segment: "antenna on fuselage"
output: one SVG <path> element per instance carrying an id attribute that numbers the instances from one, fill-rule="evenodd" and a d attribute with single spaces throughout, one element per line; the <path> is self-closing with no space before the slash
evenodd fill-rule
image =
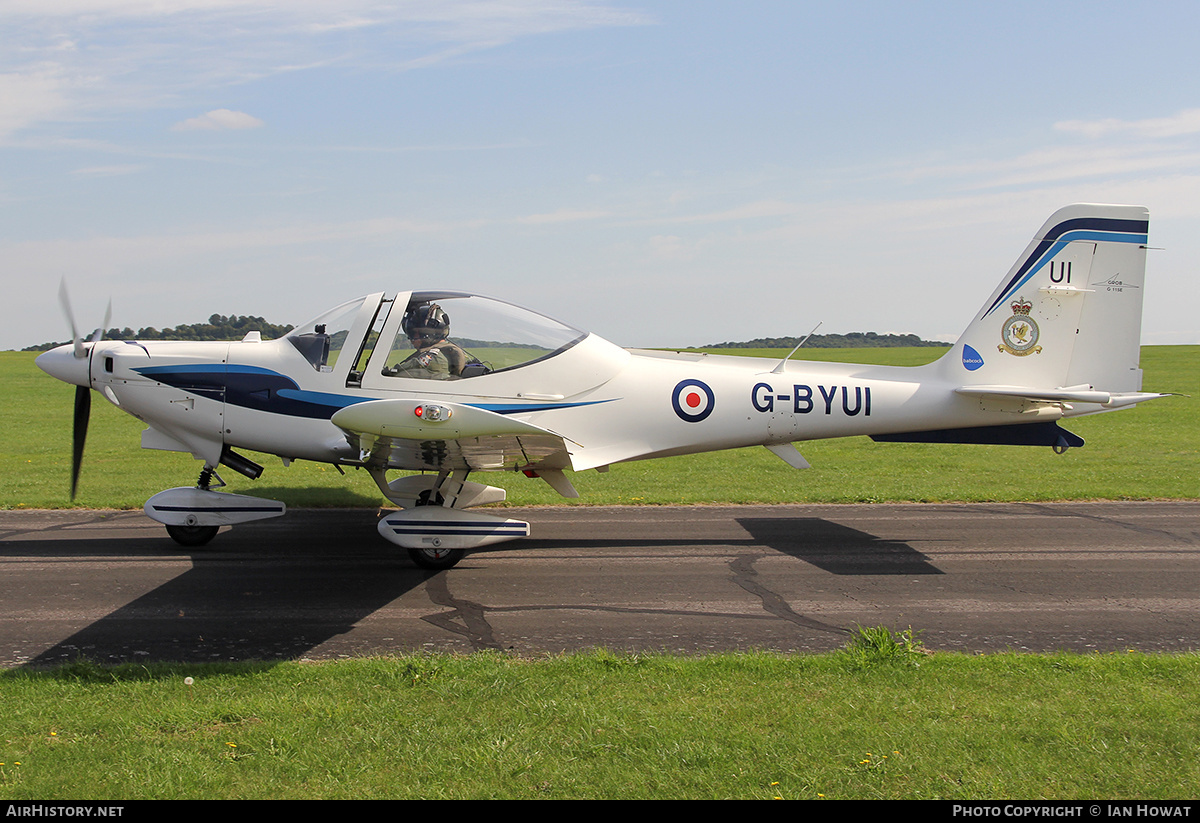
<path id="1" fill-rule="evenodd" d="M 773 374 L 781 374 L 787 361 L 793 356 L 816 331 L 822 323 L 820 321 L 809 334 L 804 337 L 791 351 L 787 356 L 783 358 L 775 368 L 770 372 Z"/>

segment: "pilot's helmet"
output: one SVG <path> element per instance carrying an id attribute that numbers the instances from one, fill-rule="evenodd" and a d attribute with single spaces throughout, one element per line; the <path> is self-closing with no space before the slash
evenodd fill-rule
<path id="1" fill-rule="evenodd" d="M 449 318 L 439 305 L 432 303 L 424 303 L 409 308 L 402 322 L 402 327 L 405 333 L 410 339 L 416 334 L 420 334 L 440 340 L 448 336 L 450 328 Z"/>

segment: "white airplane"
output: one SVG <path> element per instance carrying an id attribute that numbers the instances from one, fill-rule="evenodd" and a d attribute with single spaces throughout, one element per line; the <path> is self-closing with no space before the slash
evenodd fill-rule
<path id="1" fill-rule="evenodd" d="M 219 465 L 256 479 L 263 470 L 235 448 L 302 460 L 365 468 L 397 511 L 379 519 L 379 532 L 425 568 L 450 568 L 470 549 L 529 535 L 529 523 L 468 509 L 505 500 L 505 490 L 466 480 L 470 473 L 507 470 L 541 478 L 566 498 L 578 496 L 567 474 L 633 460 L 763 445 L 794 468 L 808 467 L 794 442 L 867 434 L 877 440 L 1050 446 L 1060 452 L 1084 441 L 1058 426 L 1059 419 L 1110 411 L 1166 395 L 1142 392 L 1138 353 L 1149 213 L 1138 206 L 1072 205 L 1050 217 L 947 354 L 923 367 L 895 367 L 792 360 L 795 350 L 782 360 L 620 348 L 599 337 L 501 301 L 455 291 L 376 293 L 344 303 L 271 342 L 252 332 L 239 342 L 102 341 L 99 329 L 89 342 L 72 333 L 74 341 L 38 356 L 40 369 L 77 387 L 71 496 L 75 496 L 92 390 L 147 424 L 141 447 L 190 453 L 204 464 L 197 486 L 171 489 L 151 497 L 144 510 L 184 546 L 205 545 L 221 527 L 284 514 L 281 502 L 217 491 Z M 392 471 L 417 472 L 389 480 Z"/>

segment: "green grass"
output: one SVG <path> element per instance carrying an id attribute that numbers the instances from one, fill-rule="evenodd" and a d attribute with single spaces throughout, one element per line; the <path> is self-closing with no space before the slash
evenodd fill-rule
<path id="1" fill-rule="evenodd" d="M 1069 421 L 1067 427 L 1086 439 L 1087 445 L 1059 457 L 1047 448 L 876 443 L 862 437 L 799 444 L 813 468 L 799 473 L 765 450 L 757 448 L 615 465 L 608 473 L 586 472 L 570 476 L 581 494 L 579 501 L 564 501 L 543 482 L 508 473 L 488 473 L 482 480 L 508 489 L 510 505 L 607 504 L 998 501 L 1088 499 L 1196 499 L 1200 490 L 1200 346 L 1144 347 L 1142 358 L 1146 389 L 1192 395 L 1151 401 L 1133 409 Z M 188 455 L 140 450 L 141 422 L 96 399 L 78 496 L 73 505 L 68 498 L 73 389 L 39 372 L 30 353 L 0 352 L 0 420 L 0 505 L 9 508 L 139 508 L 157 490 L 194 483 L 201 466 Z M 286 469 L 276 457 L 250 454 L 268 470 L 257 482 L 228 471 L 222 473 L 232 491 L 279 499 L 294 507 L 374 507 L 384 502 L 366 472 L 350 470 L 344 478 L 332 467 L 298 461 Z M 805 357 L 914 366 L 939 356 L 940 348 L 811 350 Z M 751 351 L 764 356 L 782 357 L 787 351 Z"/>
<path id="2" fill-rule="evenodd" d="M 13 671 L 0 674 L 0 796 L 8 800 L 170 798 L 675 798 L 810 799 L 877 798 L 1017 799 L 1188 798 L 1199 787 L 1200 656 L 1129 653 L 1098 656 L 997 654 L 989 656 L 892 654 L 874 638 L 868 652 L 797 656 L 757 653 L 688 658 L 596 652 L 530 660 L 489 653 L 351 660 L 333 664 L 69 666 L 46 672 Z"/>
<path id="3" fill-rule="evenodd" d="M 530 660 L 498 654 L 424 655 L 319 663 L 158 664 L 103 667 L 83 662 L 46 671 L 14 670 L 0 673 L 0 797 L 6 800 L 188 798 L 734 798 L 1161 799 L 1194 797 L 1200 781 L 1199 655 L 928 655 L 914 633 L 861 628 L 842 652 L 824 655 L 732 654 L 692 658 L 593 652 Z M 1200 408 L 1194 399 L 1171 398 L 1069 424 L 1089 445 L 1059 457 L 1044 449 L 873 443 L 863 437 L 802 445 L 814 469 L 797 473 L 761 448 L 636 463 L 573 476 L 585 503 L 834 502 L 909 500 L 1143 499 L 1200 497 Z M 37 372 L 28 353 L 1 353 L 0 504 L 12 509 L 66 507 L 73 389 Z M 200 466 L 187 455 L 139 450 L 140 422 L 96 401 L 78 506 L 135 508 L 160 489 L 193 483 Z M 227 472 L 232 489 L 282 499 L 294 506 L 377 506 L 382 500 L 366 474 L 298 462 L 288 469 L 264 456 L 269 471 L 257 484 Z M 1144 348 L 1145 386 L 1151 390 L 1198 394 L 1200 346 Z M 810 351 L 805 356 L 912 365 L 938 355 L 937 349 Z M 516 504 L 564 503 L 540 481 L 492 473 Z"/>

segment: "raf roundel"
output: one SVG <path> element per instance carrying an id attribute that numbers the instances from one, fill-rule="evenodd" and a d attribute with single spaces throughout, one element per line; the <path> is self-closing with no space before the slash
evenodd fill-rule
<path id="1" fill-rule="evenodd" d="M 687 379 L 678 383 L 672 392 L 672 405 L 675 412 L 681 419 L 687 422 L 699 422 L 707 418 L 712 412 L 714 405 L 714 395 L 712 389 L 702 381 L 691 379 Z"/>

